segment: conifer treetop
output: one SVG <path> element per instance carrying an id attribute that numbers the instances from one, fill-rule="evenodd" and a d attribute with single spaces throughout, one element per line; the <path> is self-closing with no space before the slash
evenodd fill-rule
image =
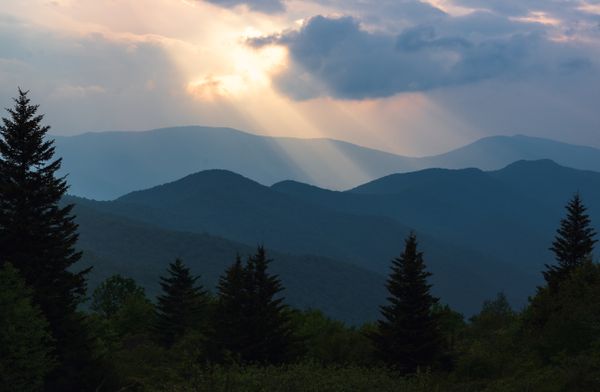
<path id="1" fill-rule="evenodd" d="M 576 193 L 565 208 L 567 212 L 566 217 L 562 219 L 555 238 L 550 249 L 555 254 L 556 265 L 546 265 L 547 270 L 543 272 L 545 279 L 552 290 L 556 289 L 561 281 L 562 281 L 574 270 L 592 257 L 594 246 L 598 241 L 595 239 L 596 233 L 591 224 L 591 220 L 583 203 L 580 194 Z"/>

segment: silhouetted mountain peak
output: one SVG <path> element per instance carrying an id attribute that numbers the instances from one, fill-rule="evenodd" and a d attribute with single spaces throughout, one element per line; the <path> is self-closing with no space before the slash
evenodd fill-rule
<path id="1" fill-rule="evenodd" d="M 171 184 L 180 183 L 191 184 L 199 182 L 220 183 L 252 183 L 257 184 L 256 182 L 250 179 L 232 171 L 223 169 L 208 169 L 210 170 L 205 170 L 188 175 L 179 180 L 169 183 Z"/>
<path id="2" fill-rule="evenodd" d="M 119 201 L 140 201 L 140 199 L 159 199 L 169 203 L 177 200 L 193 198 L 194 196 L 205 193 L 220 192 L 225 192 L 229 190 L 232 192 L 258 192 L 267 188 L 262 185 L 241 175 L 228 170 L 216 169 L 211 169 L 188 175 L 179 180 L 167 183 L 144 190 L 132 192 L 117 199 Z"/>
<path id="3" fill-rule="evenodd" d="M 535 169 L 551 169 L 562 168 L 563 166 L 558 164 L 554 160 L 550 159 L 541 159 L 537 160 L 519 160 L 512 163 L 500 170 L 512 170 Z"/>

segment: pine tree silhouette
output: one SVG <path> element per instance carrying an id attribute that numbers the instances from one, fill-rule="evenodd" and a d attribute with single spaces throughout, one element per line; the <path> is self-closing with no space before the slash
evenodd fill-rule
<path id="1" fill-rule="evenodd" d="M 550 249 L 555 255 L 558 265 L 550 265 L 546 264 L 546 270 L 543 274 L 549 288 L 553 291 L 557 290 L 561 282 L 575 269 L 591 257 L 596 241 L 594 238 L 596 234 L 595 230 L 591 226 L 591 221 L 589 217 L 586 213 L 586 208 L 583 203 L 579 194 L 577 192 L 566 206 L 567 216 L 561 222 L 555 238 Z"/>
<path id="2" fill-rule="evenodd" d="M 194 329 L 201 330 L 204 326 L 207 315 L 208 293 L 201 287 L 196 285 L 197 277 L 192 276 L 189 270 L 179 258 L 169 265 L 167 277 L 160 277 L 163 294 L 158 297 L 156 330 L 160 340 L 165 346 L 170 347 L 180 338 Z"/>
<path id="3" fill-rule="evenodd" d="M 431 274 L 427 272 L 422 253 L 417 250 L 418 245 L 415 234 L 411 233 L 405 242 L 405 249 L 401 256 L 393 260 L 390 274 L 386 286 L 389 293 L 388 304 L 381 307 L 382 318 L 378 321 L 377 330 L 371 337 L 382 360 L 403 373 L 412 373 L 418 370 L 434 366 L 442 353 L 442 341 L 437 320 L 432 312 L 434 306 L 439 300 L 430 294 L 431 285 L 427 281 Z"/>
<path id="4" fill-rule="evenodd" d="M 223 348 L 235 355 L 243 362 L 260 363 L 282 363 L 289 359 L 294 343 L 293 332 L 287 306 L 283 303 L 284 299 L 280 294 L 284 289 L 277 275 L 271 275 L 268 271 L 268 266 L 272 260 L 268 259 L 264 247 L 259 246 L 255 255 L 250 257 L 244 267 L 239 257 L 220 280 L 218 288 L 219 292 L 218 321 L 219 340 Z"/>
<path id="5" fill-rule="evenodd" d="M 61 207 L 59 204 L 68 187 L 64 178 L 57 177 L 56 173 L 61 166 L 61 158 L 55 159 L 53 141 L 47 139 L 48 126 L 42 126 L 43 115 L 37 115 L 38 106 L 31 104 L 26 92 L 19 89 L 14 108 L 7 110 L 10 118 L 2 118 L 3 123 L 0 127 L 0 249 L 2 253 L 2 261 L 11 263 L 19 270 L 28 286 L 33 289 L 33 300 L 40 308 L 48 322 L 57 348 L 56 356 L 60 364 L 47 383 L 47 387 L 59 390 L 81 390 L 90 379 L 84 375 L 83 368 L 87 364 L 85 351 L 89 342 L 84 332 L 81 319 L 75 312 L 85 293 L 86 288 L 85 275 L 90 271 L 73 272 L 73 266 L 81 257 L 81 253 L 74 249 L 78 239 L 77 228 L 72 211 L 73 205 Z"/>
<path id="6" fill-rule="evenodd" d="M 231 354 L 240 356 L 250 338 L 247 334 L 246 326 L 251 315 L 248 314 L 251 310 L 249 303 L 250 282 L 248 280 L 240 256 L 238 255 L 234 264 L 227 268 L 223 276 L 221 276 L 217 287 L 218 293 L 218 303 L 216 315 L 216 339 L 221 349 L 225 349 Z"/>

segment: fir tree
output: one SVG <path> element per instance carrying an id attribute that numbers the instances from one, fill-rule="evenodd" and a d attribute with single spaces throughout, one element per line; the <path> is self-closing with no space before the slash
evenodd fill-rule
<path id="1" fill-rule="evenodd" d="M 415 235 L 411 233 L 405 242 L 405 249 L 401 256 L 393 260 L 390 274 L 386 286 L 389 293 L 388 300 L 389 304 L 381 307 L 382 319 L 378 321 L 376 332 L 371 335 L 378 352 L 382 360 L 404 373 L 412 373 L 420 369 L 433 367 L 442 354 L 442 340 L 439 329 L 438 321 L 433 312 L 433 308 L 439 301 L 429 293 L 431 286 L 427 281 L 431 274 L 427 272 L 422 253 L 417 250 L 417 240 Z"/>
<path id="2" fill-rule="evenodd" d="M 55 159 L 53 141 L 47 139 L 48 126 L 42 125 L 43 115 L 37 115 L 38 106 L 31 104 L 26 92 L 20 90 L 13 109 L 7 109 L 10 118 L 2 118 L 3 123 L 0 127 L 0 246 L 3 261 L 12 263 L 20 272 L 26 283 L 33 291 L 33 302 L 38 305 L 48 322 L 57 348 L 56 355 L 60 365 L 47 382 L 47 388 L 59 390 L 82 390 L 83 384 L 94 381 L 84 374 L 83 367 L 89 364 L 85 357 L 89 355 L 88 342 L 80 317 L 75 312 L 84 295 L 86 287 L 85 276 L 89 269 L 79 272 L 73 272 L 73 267 L 82 254 L 74 249 L 78 236 L 71 205 L 60 207 L 59 202 L 68 189 L 65 179 L 55 175 L 61 166 L 61 158 Z"/>
<path id="3" fill-rule="evenodd" d="M 251 362 L 257 362 L 280 363 L 286 360 L 290 353 L 292 342 L 292 329 L 287 306 L 283 303 L 284 299 L 280 294 L 284 289 L 278 276 L 268 273 L 268 267 L 272 260 L 267 258 L 264 247 L 259 246 L 255 255 L 250 257 L 246 269 L 246 273 L 251 283 L 251 295 L 253 310 L 251 314 L 250 332 L 253 338 L 251 349 L 246 354 L 246 359 Z"/>
<path id="4" fill-rule="evenodd" d="M 54 325 L 67 314 L 74 311 L 85 291 L 85 272 L 73 273 L 67 270 L 80 259 L 81 253 L 76 251 L 77 229 L 72 212 L 73 204 L 60 208 L 58 204 L 68 189 L 65 179 L 56 177 L 56 173 L 61 167 L 61 158 L 53 160 L 54 152 L 53 141 L 45 140 L 49 127 L 40 125 L 44 115 L 37 115 L 38 105 L 31 105 L 27 93 L 19 90 L 19 97 L 15 99 L 15 107 L 8 110 L 11 118 L 2 118 L 3 124 L 0 128 L 0 246 L 4 259 L 18 268 L 28 284 L 33 288 L 35 301 L 39 303 L 50 323 Z"/>
<path id="5" fill-rule="evenodd" d="M 555 254 L 555 258 L 558 263 L 557 265 L 546 265 L 546 271 L 543 272 L 544 277 L 551 291 L 555 291 L 570 273 L 591 257 L 595 243 L 598 241 L 594 239 L 596 234 L 595 230 L 591 227 L 591 221 L 589 217 L 586 213 L 586 208 L 583 204 L 579 194 L 575 194 L 566 207 L 567 215 L 561 222 L 554 241 L 550 250 Z"/>
<path id="6" fill-rule="evenodd" d="M 156 329 L 160 340 L 165 346 L 170 347 L 179 339 L 191 331 L 197 331 L 204 328 L 207 315 L 208 293 L 200 286 L 195 285 L 199 276 L 192 276 L 189 269 L 184 265 L 180 259 L 176 259 L 175 262 L 169 264 L 168 277 L 160 277 L 163 294 L 158 297 Z"/>
<path id="7" fill-rule="evenodd" d="M 244 267 L 239 257 L 220 280 L 219 287 L 218 330 L 223 348 L 238 356 L 241 361 L 255 363 L 280 363 L 286 361 L 291 354 L 294 342 L 291 323 L 287 306 L 283 303 L 284 299 L 280 294 L 283 290 L 279 277 L 268 272 L 268 266 L 272 260 L 268 259 L 264 247 L 259 246 L 255 255 L 250 257 Z"/>

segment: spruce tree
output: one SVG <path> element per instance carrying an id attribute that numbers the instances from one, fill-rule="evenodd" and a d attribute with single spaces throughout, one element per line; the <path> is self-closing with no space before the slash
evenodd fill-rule
<path id="1" fill-rule="evenodd" d="M 596 242 L 595 236 L 596 232 L 591 226 L 591 221 L 589 217 L 586 213 L 586 208 L 583 204 L 579 194 L 577 192 L 566 206 L 567 216 L 561 222 L 555 238 L 550 249 L 554 253 L 557 265 L 546 265 L 546 271 L 543 272 L 544 277 L 551 291 L 557 290 L 561 282 L 570 275 L 573 270 L 582 265 L 586 260 L 590 259 Z"/>
<path id="2" fill-rule="evenodd" d="M 60 206 L 59 202 L 68 189 L 65 179 L 56 175 L 61 166 L 61 158 L 55 159 L 53 141 L 47 138 L 48 126 L 42 125 L 43 115 L 37 114 L 38 106 L 31 104 L 26 92 L 19 90 L 14 107 L 8 110 L 9 118 L 2 118 L 0 129 L 0 247 L 3 262 L 9 262 L 19 270 L 28 286 L 33 290 L 33 302 L 38 305 L 48 322 L 56 345 L 59 366 L 47 382 L 47 388 L 59 390 L 82 390 L 85 383 L 94 381 L 84 374 L 83 368 L 88 362 L 88 341 L 80 318 L 75 312 L 84 295 L 86 287 L 85 276 L 89 269 L 79 272 L 73 272 L 73 266 L 82 256 L 75 248 L 78 237 L 76 224 L 72 213 L 73 205 Z"/>
<path id="3" fill-rule="evenodd" d="M 18 268 L 28 284 L 33 288 L 35 301 L 39 304 L 51 325 L 55 327 L 66 314 L 73 312 L 85 293 L 85 272 L 73 273 L 68 269 L 81 258 L 81 253 L 74 250 L 78 238 L 77 229 L 72 213 L 73 205 L 60 207 L 59 202 L 68 189 L 65 179 L 55 176 L 61 165 L 61 158 L 53 159 L 54 151 L 53 141 L 46 139 L 49 127 L 41 125 L 44 115 L 37 115 L 38 105 L 31 105 L 26 92 L 19 90 L 19 97 L 15 99 L 15 108 L 7 109 L 11 118 L 2 118 L 3 124 L 0 128 L 0 247 L 4 259 Z"/>
<path id="4" fill-rule="evenodd" d="M 253 309 L 251 313 L 250 332 L 253 336 L 251 349 L 246 354 L 246 359 L 251 362 L 281 363 L 285 361 L 291 353 L 292 337 L 292 328 L 287 306 L 283 303 L 284 299 L 280 294 L 284 289 L 278 276 L 268 273 L 268 267 L 272 260 L 268 259 L 263 246 L 259 246 L 255 255 L 249 258 L 246 269 L 252 289 L 251 293 Z"/>
<path id="5" fill-rule="evenodd" d="M 272 260 L 268 259 L 264 247 L 259 246 L 255 255 L 249 257 L 244 267 L 239 257 L 221 279 L 219 285 L 218 329 L 222 347 L 238 357 L 240 361 L 252 363 L 282 363 L 289 359 L 294 343 L 293 332 L 287 306 L 283 303 L 284 299 L 280 294 L 284 289 L 277 275 L 273 275 L 268 272 L 268 267 Z"/>
<path id="6" fill-rule="evenodd" d="M 158 297 L 156 329 L 159 339 L 166 347 L 170 347 L 189 332 L 202 330 L 205 326 L 205 320 L 207 316 L 208 293 L 200 286 L 195 285 L 199 276 L 192 276 L 189 270 L 179 258 L 169 265 L 167 272 L 168 276 L 160 278 L 163 294 Z"/>
<path id="7" fill-rule="evenodd" d="M 404 373 L 412 373 L 418 370 L 434 366 L 442 353 L 442 340 L 437 320 L 432 309 L 439 301 L 430 294 L 431 285 L 427 283 L 431 273 L 427 272 L 422 253 L 417 250 L 418 246 L 415 234 L 411 233 L 405 242 L 405 249 L 401 256 L 393 260 L 390 274 L 386 286 L 389 293 L 388 304 L 381 307 L 382 318 L 377 322 L 377 330 L 371 336 L 381 359 L 391 366 Z"/>

